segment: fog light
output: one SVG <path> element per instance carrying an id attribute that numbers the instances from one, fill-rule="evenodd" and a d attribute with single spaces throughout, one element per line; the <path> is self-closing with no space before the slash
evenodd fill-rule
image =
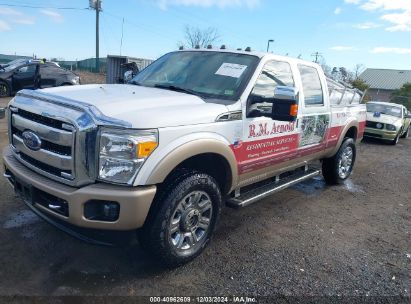
<path id="1" fill-rule="evenodd" d="M 116 203 L 105 203 L 103 206 L 103 211 L 105 218 L 109 219 L 114 220 L 118 219 L 119 211 L 119 205 Z"/>
<path id="2" fill-rule="evenodd" d="M 378 129 L 382 129 L 383 128 L 383 124 L 379 123 L 377 123 L 376 126 Z"/>
<path id="3" fill-rule="evenodd" d="M 92 200 L 85 203 L 84 208 L 84 217 L 89 220 L 98 221 L 114 222 L 118 220 L 119 216 L 120 209 L 120 205 L 116 202 L 108 201 Z"/>

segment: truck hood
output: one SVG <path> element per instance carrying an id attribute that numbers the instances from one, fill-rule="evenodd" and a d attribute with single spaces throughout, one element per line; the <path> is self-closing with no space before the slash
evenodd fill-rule
<path id="1" fill-rule="evenodd" d="M 367 121 L 378 122 L 386 124 L 393 124 L 391 125 L 401 124 L 401 118 L 396 117 L 389 115 L 381 114 L 381 116 L 379 117 L 374 117 L 374 113 L 368 112 L 367 113 Z"/>
<path id="2" fill-rule="evenodd" d="M 103 84 L 101 85 L 85 85 L 72 87 L 66 86 L 40 90 L 36 91 L 40 93 L 45 93 L 51 98 L 56 99 L 63 98 L 95 106 L 99 110 L 106 116 L 125 121 L 131 124 L 133 128 L 152 128 L 171 127 L 185 125 L 202 124 L 214 122 L 218 115 L 228 111 L 226 106 L 219 104 L 205 102 L 202 98 L 193 95 L 162 89 L 145 87 L 134 85 L 119 85 Z"/>

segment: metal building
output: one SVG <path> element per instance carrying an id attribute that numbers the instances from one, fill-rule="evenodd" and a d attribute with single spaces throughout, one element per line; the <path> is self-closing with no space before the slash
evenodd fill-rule
<path id="1" fill-rule="evenodd" d="M 145 68 L 153 62 L 153 60 L 125 56 L 109 55 L 107 57 L 107 70 L 106 83 L 111 84 L 117 83 L 121 83 L 123 76 L 126 71 L 121 65 L 127 63 L 135 62 L 137 65 L 140 71 Z"/>

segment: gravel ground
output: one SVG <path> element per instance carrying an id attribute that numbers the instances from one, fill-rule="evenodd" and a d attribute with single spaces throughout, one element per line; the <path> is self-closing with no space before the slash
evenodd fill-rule
<path id="1" fill-rule="evenodd" d="M 79 75 L 81 78 L 81 84 L 102 84 L 106 82 L 106 75 L 101 73 L 93 73 L 89 72 L 75 71 L 75 73 Z"/>
<path id="2" fill-rule="evenodd" d="M 0 295 L 162 295 L 191 296 L 200 295 L 232 295 L 267 296 L 280 294 L 286 296 L 371 296 L 383 297 L 403 295 L 410 301 L 411 275 L 411 206 L 410 202 L 411 170 L 411 139 L 403 139 L 396 147 L 376 142 L 366 142 L 359 145 L 357 162 L 353 176 L 343 186 L 327 187 L 320 177 L 279 193 L 256 204 L 240 210 L 225 209 L 217 232 L 210 246 L 201 256 L 191 263 L 175 270 L 164 270 L 143 253 L 138 244 L 113 248 L 90 245 L 77 240 L 54 228 L 33 215 L 14 194 L 4 179 L 0 178 Z M 0 148 L 6 146 L 6 123 L 4 119 L 0 123 Z M 7 100 L 0 100 L 0 105 L 4 105 Z"/>

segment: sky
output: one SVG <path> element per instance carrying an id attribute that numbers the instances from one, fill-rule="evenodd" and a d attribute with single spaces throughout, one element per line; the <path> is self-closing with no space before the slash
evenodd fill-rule
<path id="1" fill-rule="evenodd" d="M 179 42 L 184 41 L 184 29 L 186 25 L 202 28 L 217 27 L 220 37 L 216 45 L 224 44 L 233 49 L 249 47 L 257 51 L 266 51 L 268 39 L 276 40 L 270 45 L 270 52 L 293 57 L 301 56 L 304 60 L 313 60 L 312 54 L 318 51 L 329 66 L 343 66 L 351 70 L 359 63 L 369 68 L 411 69 L 411 0 L 195 0 L 103 0 L 100 18 L 100 56 L 123 54 L 134 57 L 155 59 L 168 52 L 178 49 Z M 86 8 L 89 4 L 88 0 L 0 0 L 0 54 L 33 55 L 48 58 L 62 58 L 66 60 L 78 60 L 95 56 L 95 12 Z"/>

